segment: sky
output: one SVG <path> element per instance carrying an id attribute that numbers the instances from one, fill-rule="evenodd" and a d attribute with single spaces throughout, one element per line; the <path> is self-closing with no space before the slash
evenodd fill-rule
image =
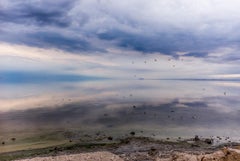
<path id="1" fill-rule="evenodd" d="M 11 75 L 30 75 L 37 78 L 44 77 L 55 78 L 72 77 L 88 78 L 147 79 L 168 79 L 197 78 L 206 79 L 218 78 L 222 79 L 231 78 L 240 78 L 240 70 L 239 66 L 240 60 L 239 48 L 240 36 L 240 2 L 236 0 L 195 0 L 130 0 L 113 1 L 107 0 L 60 0 L 56 1 L 42 0 L 0 0 L 0 81 Z"/>

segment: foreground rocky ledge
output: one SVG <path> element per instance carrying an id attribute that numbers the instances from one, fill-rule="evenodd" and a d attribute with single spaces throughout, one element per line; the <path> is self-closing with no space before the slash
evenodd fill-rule
<path id="1" fill-rule="evenodd" d="M 168 158 L 161 158 L 161 157 L 157 155 L 150 160 L 161 161 L 211 161 L 215 160 L 220 161 L 239 161 L 240 159 L 240 150 L 236 149 L 226 148 L 222 149 L 210 154 L 204 154 L 198 155 L 183 153 L 175 153 L 171 156 Z M 46 157 L 38 157 L 30 159 L 18 160 L 19 161 L 115 161 L 134 160 L 149 160 L 149 158 L 143 158 L 133 157 L 135 158 L 128 157 L 124 157 L 120 158 L 119 156 L 109 152 L 92 152 L 90 153 L 85 153 L 77 154 L 65 155 Z"/>
<path id="2" fill-rule="evenodd" d="M 123 159 L 122 159 L 118 156 L 109 152 L 93 152 L 89 153 L 84 153 L 78 154 L 64 155 L 48 157 L 38 157 L 30 159 L 18 160 L 19 161 L 123 161 Z"/>

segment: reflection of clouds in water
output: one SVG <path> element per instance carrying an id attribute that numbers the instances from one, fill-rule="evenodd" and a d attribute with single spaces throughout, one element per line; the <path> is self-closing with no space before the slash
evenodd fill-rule
<path id="1" fill-rule="evenodd" d="M 231 113 L 235 113 L 235 111 L 238 111 L 240 102 L 239 97 L 225 97 L 221 96 L 223 97 L 209 97 L 202 99 L 207 102 L 208 102 L 209 106 L 210 107 L 214 110 L 219 113 L 226 113 L 224 114 Z"/>
<path id="2" fill-rule="evenodd" d="M 164 132 L 167 134 L 175 131 L 172 135 L 182 133 L 182 134 L 193 133 L 200 130 L 207 134 L 212 134 L 220 129 L 224 132 L 238 129 L 239 113 L 238 106 L 240 102 L 237 91 L 220 87 L 219 85 L 215 86 L 213 82 L 199 81 L 140 81 L 132 80 L 128 81 L 104 80 L 105 81 L 86 82 L 56 83 L 51 86 L 37 85 L 32 85 L 14 86 L 11 88 L 6 86 L 0 96 L 0 101 L 2 106 L 0 116 L 0 127 L 1 131 L 10 130 L 19 130 L 41 128 L 65 129 L 78 128 L 83 128 L 122 129 L 126 129 L 139 128 Z M 227 95 L 222 94 L 227 90 Z M 6 97 L 3 96 L 5 91 Z"/>
<path id="3" fill-rule="evenodd" d="M 204 101 L 220 106 L 223 105 L 227 108 L 233 108 L 226 105 L 220 98 L 226 93 L 225 99 L 232 99 L 229 103 L 236 101 L 239 94 L 239 90 L 223 87 L 222 88 L 216 83 L 204 81 L 194 81 L 148 80 L 143 81 L 135 80 L 122 81 L 116 80 L 103 80 L 101 81 L 94 81 L 62 83 L 57 82 L 50 85 L 42 84 L 22 84 L 20 85 L 16 84 L 8 85 L 4 84 L 0 85 L 1 89 L 0 97 L 1 111 L 6 111 L 16 109 L 23 109 L 45 107 L 53 107 L 62 106 L 69 103 L 99 102 L 103 102 L 108 103 L 108 108 L 112 104 L 122 103 L 120 106 L 134 102 L 137 103 L 148 103 L 153 105 L 157 105 L 161 103 L 166 103 L 177 97 L 179 102 L 178 107 L 186 106 L 181 102 L 195 102 L 202 101 L 203 98 L 211 98 L 215 101 L 205 99 Z"/>
<path id="4" fill-rule="evenodd" d="M 157 131 L 156 127 L 164 131 L 166 129 L 173 129 L 181 131 L 182 129 L 189 128 L 193 131 L 203 129 L 208 132 L 212 132 L 213 128 L 225 130 L 234 130 L 239 122 L 239 111 L 235 111 L 234 113 L 227 113 L 219 112 L 209 105 L 208 102 L 182 102 L 178 99 L 174 99 L 167 103 L 155 105 L 148 103 L 133 102 L 130 104 L 123 103 L 123 108 L 118 108 L 122 105 L 121 103 L 115 104 L 107 104 L 104 102 L 100 102 L 97 104 L 91 102 L 85 103 L 71 103 L 55 108 L 46 108 L 32 109 L 21 111 L 15 111 L 1 114 L 1 123 L 7 125 L 21 124 L 19 127 L 13 126 L 15 130 L 19 128 L 23 129 L 31 127 L 60 129 L 59 128 L 69 129 L 74 128 L 87 128 L 85 127 L 93 128 L 97 127 L 118 129 L 127 128 L 132 128 L 141 125 L 141 128 Z M 178 106 L 179 104 L 184 105 L 184 108 Z"/>
<path id="5" fill-rule="evenodd" d="M 216 83 L 216 85 L 223 86 L 236 88 L 240 88 L 240 82 L 223 82 L 219 83 L 220 82 Z"/>

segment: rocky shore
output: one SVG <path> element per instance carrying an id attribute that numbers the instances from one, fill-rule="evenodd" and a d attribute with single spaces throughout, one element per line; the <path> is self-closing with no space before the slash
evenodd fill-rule
<path id="1" fill-rule="evenodd" d="M 71 143 L 71 145 L 65 145 L 46 148 L 42 149 L 28 150 L 15 152 L 5 153 L 0 153 L 0 157 L 3 161 L 7 160 L 30 161 L 79 161 L 77 160 L 86 161 L 154 161 L 209 161 L 213 160 L 224 161 L 235 161 L 240 160 L 240 145 L 236 143 L 232 143 L 222 144 L 217 146 L 213 146 L 213 142 L 211 139 L 203 138 L 199 138 L 195 136 L 194 138 L 186 140 L 178 141 L 166 141 L 155 140 L 150 138 L 140 137 L 131 137 L 123 139 L 119 142 L 115 143 L 93 143 L 85 144 L 75 143 Z"/>

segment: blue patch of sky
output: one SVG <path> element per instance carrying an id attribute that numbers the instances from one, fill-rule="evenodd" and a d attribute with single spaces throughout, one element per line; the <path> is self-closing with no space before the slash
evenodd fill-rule
<path id="1" fill-rule="evenodd" d="M 89 81 L 104 80 L 109 78 L 101 77 L 89 76 L 83 75 L 65 74 L 58 74 L 42 72 L 31 72 L 13 71 L 3 71 L 5 72 L 0 72 L 0 83 L 11 84 L 15 84 L 34 83 L 45 83 L 64 82 L 72 82 Z"/>

